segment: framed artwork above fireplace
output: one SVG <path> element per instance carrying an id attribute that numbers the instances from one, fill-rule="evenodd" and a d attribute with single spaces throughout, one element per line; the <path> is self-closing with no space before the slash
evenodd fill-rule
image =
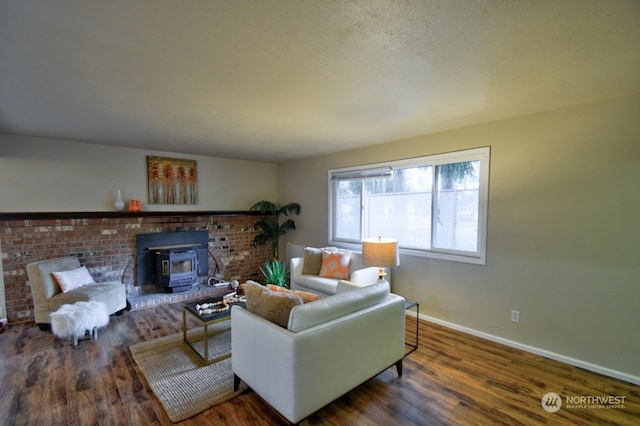
<path id="1" fill-rule="evenodd" d="M 149 204 L 197 204 L 198 200 L 197 187 L 197 161 L 193 160 L 171 158 L 152 156 L 147 156 L 148 194 L 148 200 Z"/>

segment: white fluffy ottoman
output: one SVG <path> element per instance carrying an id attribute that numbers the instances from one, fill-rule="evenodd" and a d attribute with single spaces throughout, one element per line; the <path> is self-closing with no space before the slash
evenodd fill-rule
<path id="1" fill-rule="evenodd" d="M 63 305 L 55 312 L 50 314 L 51 320 L 52 330 L 55 336 L 63 338 L 73 338 L 74 346 L 78 344 L 78 338 L 85 336 L 86 331 L 89 331 L 92 339 L 97 339 L 97 330 L 106 326 L 109 322 L 109 317 L 107 307 L 104 303 L 95 301 L 82 301 Z"/>

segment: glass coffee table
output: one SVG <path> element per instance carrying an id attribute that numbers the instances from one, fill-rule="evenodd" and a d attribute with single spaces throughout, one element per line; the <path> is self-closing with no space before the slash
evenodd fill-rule
<path id="1" fill-rule="evenodd" d="M 203 309 L 197 309 L 205 304 L 220 302 L 223 297 L 211 298 L 185 304 L 183 310 L 183 339 L 186 345 L 191 348 L 198 357 L 207 365 L 217 362 L 230 357 L 230 354 L 211 359 L 209 357 L 209 339 L 214 337 L 221 332 L 209 332 L 209 326 L 222 321 L 230 320 L 231 310 L 232 306 L 237 305 L 246 308 L 246 304 L 242 301 L 233 303 L 229 303 L 229 309 L 220 312 L 206 313 L 201 313 Z M 203 327 L 203 333 L 189 336 L 187 332 L 187 316 L 192 318 L 198 323 L 197 327 Z M 202 354 L 193 344 L 203 341 L 203 347 Z M 221 305 L 216 305 L 211 309 L 218 309 L 224 307 Z M 193 328 L 188 330 L 194 330 Z"/>

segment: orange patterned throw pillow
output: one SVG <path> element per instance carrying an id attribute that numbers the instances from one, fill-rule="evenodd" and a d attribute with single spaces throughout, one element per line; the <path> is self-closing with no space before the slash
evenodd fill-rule
<path id="1" fill-rule="evenodd" d="M 323 298 L 321 296 L 313 293 L 296 290 L 287 289 L 285 288 L 270 284 L 266 286 L 272 291 L 277 292 L 288 293 L 297 295 L 301 297 L 304 303 L 307 303 L 316 300 Z"/>
<path id="2" fill-rule="evenodd" d="M 318 276 L 322 277 L 343 279 L 348 281 L 349 277 L 349 272 L 351 252 L 350 251 L 334 252 L 322 251 L 322 265 Z"/>

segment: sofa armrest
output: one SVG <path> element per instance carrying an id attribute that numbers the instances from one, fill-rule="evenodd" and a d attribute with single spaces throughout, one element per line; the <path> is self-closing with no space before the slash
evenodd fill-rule
<path id="1" fill-rule="evenodd" d="M 291 407 L 292 402 L 288 396 L 294 388 L 294 371 L 291 367 L 294 363 L 296 354 L 295 348 L 295 334 L 238 306 L 233 306 L 231 313 L 231 351 L 233 355 L 231 359 L 233 372 L 270 404 L 275 407 Z"/>
<path id="2" fill-rule="evenodd" d="M 375 267 L 366 267 L 361 269 L 356 270 L 351 273 L 349 281 L 364 285 L 368 285 L 375 284 L 378 279 L 378 272 L 379 268 Z"/>
<path id="3" fill-rule="evenodd" d="M 303 257 L 299 257 L 295 258 L 291 258 L 290 261 L 290 274 L 291 280 L 294 280 L 294 277 L 298 277 L 298 276 L 302 275 L 304 259 Z"/>

